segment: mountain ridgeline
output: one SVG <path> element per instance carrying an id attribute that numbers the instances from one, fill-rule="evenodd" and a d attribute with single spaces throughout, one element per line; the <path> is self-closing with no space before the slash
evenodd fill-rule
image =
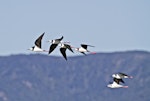
<path id="1" fill-rule="evenodd" d="M 84 55 L 72 57 L 68 57 L 68 61 L 65 61 L 63 57 L 58 57 L 39 54 L 24 55 L 20 54 L 21 55 L 1 56 L 0 59 L 0 101 L 135 101 L 133 100 L 140 101 L 150 101 L 150 86 L 149 88 L 150 80 L 150 53 L 143 51 L 128 51 L 126 52 L 102 53 L 91 55 L 84 56 Z M 131 79 L 124 79 L 125 83 L 129 88 L 125 88 L 113 89 L 107 87 L 107 83 L 108 85 L 114 79 L 110 76 L 114 73 L 118 73 L 118 72 L 122 72 L 134 77 Z"/>

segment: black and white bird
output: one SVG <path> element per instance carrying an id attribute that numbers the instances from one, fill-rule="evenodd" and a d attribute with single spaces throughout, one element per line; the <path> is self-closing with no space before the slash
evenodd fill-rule
<path id="1" fill-rule="evenodd" d="M 107 87 L 112 88 L 128 88 L 128 86 L 121 85 L 120 82 L 122 82 L 122 79 L 120 79 L 114 78 L 113 81 L 113 83 L 107 85 Z"/>
<path id="2" fill-rule="evenodd" d="M 36 52 L 46 52 L 46 50 L 43 50 L 41 46 L 42 41 L 41 43 L 43 37 L 45 33 L 45 32 L 40 36 L 39 35 L 38 39 L 36 39 L 35 44 L 34 46 L 28 49 L 29 50 Z"/>
<path id="3" fill-rule="evenodd" d="M 128 75 L 124 73 L 120 73 L 122 72 L 115 74 L 112 75 L 113 78 L 121 79 L 124 78 L 133 78 L 133 77 Z"/>
<path id="4" fill-rule="evenodd" d="M 90 47 L 95 47 L 91 45 L 81 44 L 81 47 L 79 48 L 71 47 L 73 48 L 77 51 L 85 55 L 87 54 L 84 52 L 88 52 L 92 54 L 95 54 L 95 52 L 91 52 L 88 50 L 87 49 L 88 45 Z"/>
<path id="5" fill-rule="evenodd" d="M 74 53 L 70 45 L 64 43 L 60 43 L 61 46 L 60 51 L 64 58 L 67 60 L 66 51 L 67 49 L 71 51 L 73 53 Z"/>
<path id="6" fill-rule="evenodd" d="M 62 38 L 63 40 L 63 35 L 60 39 L 49 40 L 48 42 L 52 43 L 49 49 L 49 54 L 57 47 L 59 43 L 61 43 Z"/>

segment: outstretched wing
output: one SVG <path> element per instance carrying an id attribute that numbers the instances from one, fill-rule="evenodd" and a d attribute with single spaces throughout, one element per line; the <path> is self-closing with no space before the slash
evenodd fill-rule
<path id="1" fill-rule="evenodd" d="M 81 44 L 81 48 L 82 47 L 85 49 L 87 49 L 87 45 L 83 44 Z"/>
<path id="2" fill-rule="evenodd" d="M 49 53 L 49 54 L 56 48 L 58 44 L 53 44 L 50 46 Z"/>
<path id="3" fill-rule="evenodd" d="M 70 51 L 74 53 L 70 45 L 66 44 L 64 44 L 66 48 L 70 50 Z"/>
<path id="4" fill-rule="evenodd" d="M 66 48 L 60 48 L 60 51 L 64 58 L 67 60 L 66 52 Z"/>
<path id="5" fill-rule="evenodd" d="M 120 72 L 119 75 L 124 76 L 129 76 L 127 74 L 123 73 Z"/>
<path id="6" fill-rule="evenodd" d="M 95 47 L 91 45 L 81 44 L 81 46 L 85 49 L 87 49 L 87 46 L 93 47 Z"/>
<path id="7" fill-rule="evenodd" d="M 41 48 L 41 41 L 45 33 L 45 31 L 37 40 L 36 38 L 35 45 L 40 48 Z"/>
<path id="8" fill-rule="evenodd" d="M 87 54 L 83 52 L 80 52 L 86 56 Z"/>
<path id="9" fill-rule="evenodd" d="M 56 40 L 61 41 L 63 39 L 63 35 L 60 39 L 56 39 Z"/>
<path id="10" fill-rule="evenodd" d="M 125 82 L 121 79 L 114 78 L 114 83 L 115 81 L 118 85 L 121 81 L 123 83 Z"/>
<path id="11" fill-rule="evenodd" d="M 119 82 L 125 83 L 122 79 L 118 79 L 121 81 Z"/>

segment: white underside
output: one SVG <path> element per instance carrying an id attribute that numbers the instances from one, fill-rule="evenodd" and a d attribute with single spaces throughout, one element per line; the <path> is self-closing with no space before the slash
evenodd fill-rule
<path id="1" fill-rule="evenodd" d="M 36 52 L 43 52 L 44 50 L 36 46 L 35 46 L 33 51 Z"/>
<path id="2" fill-rule="evenodd" d="M 111 84 L 107 85 L 107 87 L 114 88 L 120 88 L 124 86 L 122 85 L 120 85 L 115 82 L 114 82 Z"/>
<path id="3" fill-rule="evenodd" d="M 87 50 L 82 47 L 80 47 L 78 51 L 81 52 L 87 52 Z"/>

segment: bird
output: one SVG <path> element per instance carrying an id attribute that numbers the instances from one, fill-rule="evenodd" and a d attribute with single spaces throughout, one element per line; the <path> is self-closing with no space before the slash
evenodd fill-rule
<path id="1" fill-rule="evenodd" d="M 93 47 L 95 46 L 85 44 L 81 44 L 81 47 L 79 48 L 71 47 L 74 48 L 75 48 L 75 50 L 85 55 L 87 54 L 84 52 L 90 52 L 91 54 L 95 54 L 95 52 L 91 52 L 88 50 L 87 49 L 88 45 L 89 47 Z"/>
<path id="2" fill-rule="evenodd" d="M 60 51 L 64 58 L 67 60 L 66 51 L 67 49 L 71 51 L 73 53 L 74 53 L 70 45 L 63 43 L 59 44 L 61 45 Z"/>
<path id="3" fill-rule="evenodd" d="M 62 38 L 63 40 L 63 35 L 62 37 L 58 39 L 50 40 L 48 42 L 52 43 L 49 49 L 49 54 L 57 47 L 59 43 L 61 43 Z"/>
<path id="4" fill-rule="evenodd" d="M 111 76 L 114 78 L 120 79 L 125 78 L 133 78 L 133 77 L 128 75 L 124 73 L 118 72 L 120 73 L 114 74 Z"/>
<path id="5" fill-rule="evenodd" d="M 114 79 L 113 83 L 107 85 L 107 87 L 112 88 L 128 88 L 128 86 L 124 86 L 118 83 L 123 82 L 121 80 L 123 79 L 119 79 L 115 78 Z"/>
<path id="6" fill-rule="evenodd" d="M 43 50 L 41 46 L 42 41 L 41 43 L 43 37 L 45 33 L 45 32 L 37 38 L 35 42 L 35 45 L 27 50 L 30 50 L 36 52 L 46 52 L 46 50 Z"/>

